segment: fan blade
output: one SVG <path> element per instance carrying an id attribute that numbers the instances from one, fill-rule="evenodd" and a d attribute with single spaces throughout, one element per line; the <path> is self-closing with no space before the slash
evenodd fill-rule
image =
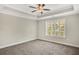
<path id="1" fill-rule="evenodd" d="M 31 11 L 33 12 L 37 11 L 35 10 Z"/>
<path id="2" fill-rule="evenodd" d="M 31 8 L 35 8 L 37 7 L 29 6 Z"/>
<path id="3" fill-rule="evenodd" d="M 42 9 L 46 11 L 50 11 L 50 9 Z"/>

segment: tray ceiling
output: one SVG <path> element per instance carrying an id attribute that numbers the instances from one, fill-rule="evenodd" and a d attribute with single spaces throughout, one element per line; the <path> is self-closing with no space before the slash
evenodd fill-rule
<path id="1" fill-rule="evenodd" d="M 31 6 L 36 6 L 36 4 L 9 4 L 11 5 L 6 5 L 16 9 L 18 9 L 26 13 L 37 16 L 42 14 L 38 13 L 40 12 L 36 12 L 32 13 L 31 11 L 35 9 L 28 7 Z M 61 8 L 62 8 L 66 6 L 70 6 L 71 5 L 63 4 L 64 5 L 60 4 L 46 4 L 46 6 L 44 8 L 52 9 L 49 11 L 44 11 L 44 15 L 46 13 L 55 12 L 53 11 Z"/>
<path id="2" fill-rule="evenodd" d="M 36 6 L 36 4 L 4 4 L 4 6 L 14 9 L 21 12 L 22 13 L 30 15 L 30 17 L 33 16 L 31 17 L 36 17 L 41 16 L 42 17 L 43 16 L 50 15 L 50 13 L 52 13 L 61 9 L 61 11 L 64 7 L 65 8 L 69 6 L 73 6 L 74 10 L 79 10 L 79 6 L 78 8 L 79 5 L 75 5 L 67 4 L 44 4 L 47 6 L 43 7 L 51 10 L 49 11 L 44 11 L 43 15 L 39 14 L 41 13 L 36 12 L 32 13 L 31 11 L 35 9 L 28 7 L 31 6 Z"/>

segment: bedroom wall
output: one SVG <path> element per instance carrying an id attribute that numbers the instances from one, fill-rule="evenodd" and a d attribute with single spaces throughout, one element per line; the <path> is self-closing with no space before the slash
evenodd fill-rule
<path id="1" fill-rule="evenodd" d="M 36 21 L 28 19 L 20 18 L 21 17 L 12 16 L 5 14 L 0 13 L 0 48 L 2 48 L 10 45 L 17 44 L 19 42 L 24 42 L 36 39 Z M 26 15 L 26 17 L 27 17 L 27 16 Z"/>
<path id="2" fill-rule="evenodd" d="M 38 21 L 38 39 L 46 40 L 49 41 L 58 43 L 72 46 L 77 47 L 79 47 L 79 15 L 72 15 L 68 16 L 64 16 L 62 17 L 51 18 L 43 20 Z M 49 20 L 53 21 L 58 19 L 65 19 L 65 31 L 66 35 L 65 33 L 65 38 L 61 38 L 55 37 L 50 36 L 50 37 L 45 35 L 45 22 L 46 20 L 49 21 Z"/>

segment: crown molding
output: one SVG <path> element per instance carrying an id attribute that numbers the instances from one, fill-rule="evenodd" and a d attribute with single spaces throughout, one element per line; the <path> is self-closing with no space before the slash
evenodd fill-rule
<path id="1" fill-rule="evenodd" d="M 39 16 L 39 20 L 45 20 L 50 18 L 54 18 L 66 16 L 72 15 L 79 14 L 79 9 L 76 10 L 73 6 L 67 6 L 69 7 L 65 7 L 61 9 L 55 10 L 54 12 L 52 11 L 51 13 L 44 15 L 40 17 Z"/>
<path id="2" fill-rule="evenodd" d="M 74 5 L 66 6 L 61 8 L 54 11 L 52 11 L 49 13 L 45 13 L 45 14 L 41 16 L 37 16 L 30 14 L 29 14 L 26 12 L 16 8 L 13 8 L 12 6 L 4 4 L 1 4 L 0 7 L 0 13 L 6 14 L 18 17 L 20 17 L 31 20 L 45 20 L 45 19 L 58 17 L 70 15 L 77 14 L 79 14 L 79 10 L 78 6 Z"/>
<path id="3" fill-rule="evenodd" d="M 11 6 L 1 5 L 0 6 L 0 13 L 11 15 L 13 16 L 20 17 L 27 19 L 33 20 L 37 20 L 37 17 L 33 15 L 27 13 L 18 9 L 12 8 Z"/>
<path id="4" fill-rule="evenodd" d="M 74 6 L 72 5 L 67 6 L 61 7 L 48 13 L 46 13 L 43 15 L 39 17 L 46 17 L 52 15 L 60 14 L 61 13 L 65 13 L 70 11 L 74 11 Z"/>
<path id="5" fill-rule="evenodd" d="M 58 14 L 52 16 L 52 15 L 45 17 L 39 18 L 38 21 L 41 20 L 43 20 L 52 19 L 50 18 L 54 19 L 55 18 L 68 16 L 75 15 L 79 15 L 79 11 L 72 11 L 70 12 Z"/>

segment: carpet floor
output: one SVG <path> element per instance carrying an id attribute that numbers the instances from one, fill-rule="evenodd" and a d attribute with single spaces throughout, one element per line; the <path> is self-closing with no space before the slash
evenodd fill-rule
<path id="1" fill-rule="evenodd" d="M 14 46 L 1 49 L 0 50 L 0 55 L 79 55 L 79 48 L 76 48 L 63 45 L 49 42 L 44 41 L 40 40 L 35 40 L 25 43 Z"/>

